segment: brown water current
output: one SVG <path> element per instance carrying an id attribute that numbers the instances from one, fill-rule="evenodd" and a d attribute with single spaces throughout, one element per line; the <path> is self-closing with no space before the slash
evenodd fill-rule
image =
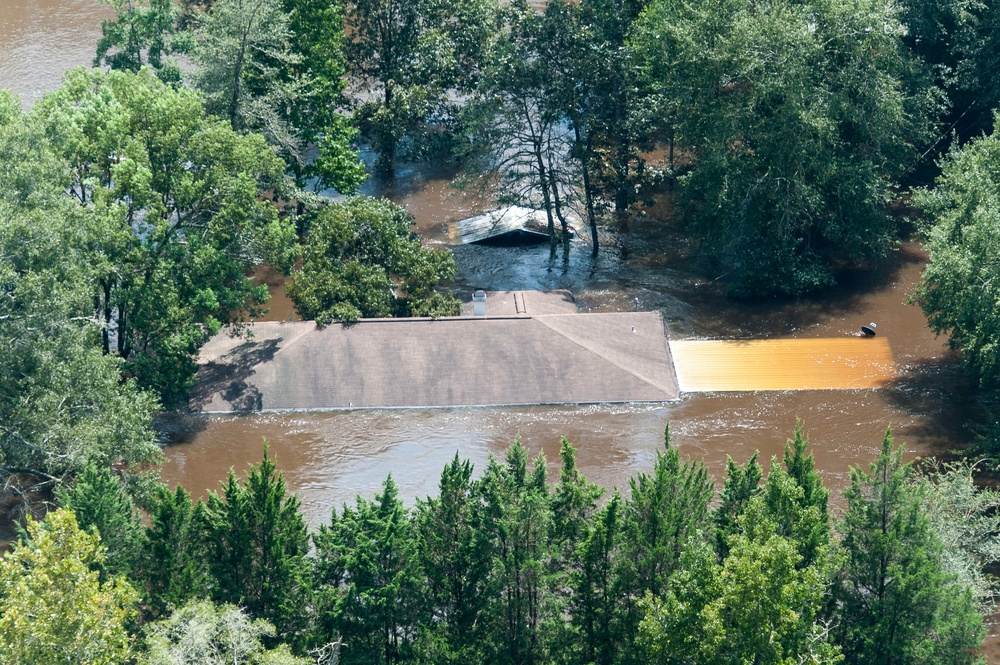
<path id="1" fill-rule="evenodd" d="M 217 487 L 231 466 L 239 472 L 260 459 L 265 438 L 312 525 L 328 519 L 331 508 L 360 494 L 371 497 L 391 472 L 407 501 L 435 492 L 441 467 L 456 453 L 472 460 L 481 471 L 490 454 L 500 455 L 518 434 L 532 453 L 545 452 L 554 478 L 562 435 L 578 446 L 578 465 L 589 478 L 605 486 L 625 489 L 632 474 L 650 471 L 668 420 L 673 441 L 688 458 L 702 461 L 721 480 L 727 455 L 742 462 L 759 449 L 763 460 L 780 454 L 797 418 L 803 418 L 824 480 L 835 492 L 847 486 L 850 466 L 866 465 L 878 451 L 887 425 L 909 457 L 944 454 L 972 439 L 964 424 L 972 414 L 971 389 L 944 342 L 929 331 L 920 309 L 903 303 L 918 281 L 925 258 L 918 245 L 904 242 L 881 268 L 842 275 L 841 285 L 819 298 L 746 304 L 730 302 L 721 293 L 715 276 L 697 260 L 695 246 L 668 225 L 669 207 L 661 204 L 633 224 L 629 235 L 609 240 L 598 259 L 590 259 L 585 238 L 575 243 L 568 265 L 548 263 L 548 247 L 459 247 L 454 250 L 460 269 L 458 288 L 463 295 L 474 289 L 509 290 L 566 288 L 574 291 L 581 311 L 659 310 L 672 339 L 816 338 L 854 336 L 862 324 L 877 321 L 879 334 L 888 338 L 901 376 L 891 388 L 878 390 L 726 393 L 689 395 L 677 403 L 655 406 L 610 406 L 358 411 L 202 418 L 179 422 L 177 441 L 167 446 L 162 478 L 172 486 L 180 483 L 196 495 Z M 93 0 L 0 0 L 0 88 L 13 89 L 28 108 L 45 92 L 56 87 L 67 68 L 90 64 L 108 7 Z M 483 205 L 450 189 L 448 170 L 404 165 L 392 183 L 369 181 L 364 193 L 387 196 L 407 207 L 415 217 L 417 230 L 430 244 L 443 245 L 447 222 L 478 212 Z M 288 319 L 295 312 L 284 296 L 281 276 L 260 272 L 258 277 L 273 284 L 272 319 Z"/>
<path id="2" fill-rule="evenodd" d="M 10 90 L 19 96 L 25 108 L 29 108 L 46 92 L 58 87 L 64 73 L 70 68 L 91 65 L 96 51 L 96 44 L 101 35 L 101 21 L 114 16 L 111 8 L 94 0 L 0 0 L 0 89 Z"/>

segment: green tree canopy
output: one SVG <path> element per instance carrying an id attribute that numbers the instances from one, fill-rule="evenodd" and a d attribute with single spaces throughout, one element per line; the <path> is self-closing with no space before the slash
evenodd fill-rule
<path id="1" fill-rule="evenodd" d="M 316 541 L 318 558 L 329 565 L 321 567 L 317 585 L 325 587 L 326 597 L 334 605 L 324 605 L 320 610 L 333 613 L 332 625 L 346 643 L 340 654 L 343 662 L 351 664 L 392 665 L 411 659 L 418 613 L 424 601 L 420 592 L 415 540 L 410 516 L 398 496 L 398 490 L 390 475 L 383 484 L 382 492 L 371 501 L 358 497 L 354 508 L 345 505 L 341 516 L 334 514 L 329 528 L 321 531 Z M 321 636 L 328 643 L 338 636 L 334 634 Z"/>
<path id="2" fill-rule="evenodd" d="M 66 166 L 51 146 L 37 117 L 27 117 L 11 94 L 0 91 L 0 464 L 5 474 L 28 472 L 53 479 L 81 470 L 90 459 L 103 466 L 118 462 L 128 467 L 157 461 L 161 457 L 152 432 L 151 414 L 158 404 L 151 394 L 138 390 L 135 381 L 122 380 L 122 360 L 102 355 L 100 348 L 101 321 L 94 317 L 93 289 L 99 273 L 91 251 L 94 241 L 86 212 L 65 195 Z"/>
<path id="3" fill-rule="evenodd" d="M 995 607 L 998 583 L 997 578 L 988 573 L 1000 560 L 1000 541 L 996 536 L 1000 531 L 1000 492 L 992 488 L 979 486 L 975 477 L 980 468 L 967 460 L 949 463 L 936 462 L 913 479 L 921 488 L 932 527 L 943 546 L 942 565 L 947 573 L 956 576 L 959 584 L 970 589 L 984 615 L 988 615 Z"/>
<path id="4" fill-rule="evenodd" d="M 599 665 L 611 665 L 617 652 L 616 631 L 617 598 L 615 557 L 621 532 L 621 515 L 623 503 L 621 495 L 616 491 L 594 517 L 586 539 L 578 548 L 580 561 L 577 569 L 570 572 L 570 584 L 574 592 L 567 605 L 577 637 L 575 646 L 582 661 Z"/>
<path id="5" fill-rule="evenodd" d="M 441 113 L 448 91 L 468 90 L 476 78 L 496 31 L 498 5 L 496 0 L 351 0 L 345 3 L 348 27 L 347 63 L 350 76 L 362 85 L 354 120 L 373 144 L 382 170 L 391 172 L 400 143 L 407 134 L 414 134 L 435 110 Z"/>
<path id="6" fill-rule="evenodd" d="M 755 452 L 744 466 L 737 465 L 727 454 L 727 474 L 720 497 L 722 503 L 713 511 L 716 524 L 716 548 L 721 559 L 728 553 L 728 538 L 738 532 L 738 517 L 744 511 L 748 502 L 755 496 L 761 492 L 760 481 L 763 475 L 763 469 L 757 461 L 760 452 Z"/>
<path id="7" fill-rule="evenodd" d="M 905 39 L 908 46 L 932 67 L 938 84 L 947 93 L 949 108 L 945 117 L 949 131 L 953 130 L 964 140 L 988 128 L 993 114 L 1000 104 L 1000 91 L 994 83 L 1000 67 L 1000 31 L 996 30 L 1000 9 L 997 3 L 977 0 L 908 0 L 902 3 L 902 18 L 907 27 Z"/>
<path id="8" fill-rule="evenodd" d="M 98 42 L 94 66 L 106 65 L 113 69 L 136 72 L 144 65 L 150 65 L 164 82 L 179 83 L 182 75 L 177 60 L 165 60 L 164 56 L 174 53 L 185 53 L 190 47 L 190 40 L 182 33 L 177 35 L 176 24 L 179 11 L 177 5 L 171 0 L 99 0 L 103 4 L 110 4 L 116 14 L 117 20 L 102 21 L 102 36 Z"/>
<path id="9" fill-rule="evenodd" d="M 278 471 L 265 442 L 264 457 L 259 465 L 251 465 L 245 482 L 240 482 L 231 470 L 220 494 L 210 493 L 207 502 L 205 534 L 209 568 L 215 583 L 213 593 L 218 600 L 242 606 L 252 617 L 268 620 L 280 631 L 283 638 L 289 640 L 304 632 L 311 577 L 310 561 L 306 557 L 308 550 L 308 531 L 296 497 L 287 493 L 284 478 Z"/>
<path id="10" fill-rule="evenodd" d="M 549 625 L 557 609 L 549 592 L 551 574 L 546 564 L 550 556 L 550 535 L 552 527 L 551 499 L 546 482 L 546 464 L 544 455 L 538 454 L 529 467 L 528 453 L 518 437 L 508 450 L 504 459 L 490 458 L 482 478 L 483 527 L 491 537 L 492 559 L 489 589 L 490 602 L 485 610 L 486 638 L 480 646 L 484 653 L 486 662 L 503 662 L 530 665 L 543 660 L 546 645 L 544 631 Z"/>
<path id="11" fill-rule="evenodd" d="M 484 528 L 479 484 L 472 480 L 473 466 L 468 460 L 461 460 L 457 454 L 443 469 L 437 496 L 418 501 L 414 518 L 418 557 L 426 585 L 429 615 L 441 624 L 441 630 L 426 637 L 420 647 L 424 652 L 434 649 L 442 655 L 441 661 L 457 664 L 475 662 L 482 637 L 481 621 L 486 605 L 490 602 L 488 581 L 492 563 L 492 551 L 489 532 Z"/>
<path id="12" fill-rule="evenodd" d="M 353 194 L 368 175 L 353 144 L 358 135 L 346 112 L 343 4 L 332 0 L 220 0 L 210 3 L 200 21 L 194 58 L 198 66 L 192 78 L 196 88 L 205 94 L 208 111 L 228 120 L 234 130 L 260 132 L 283 158 L 301 188 L 313 177 L 318 188 L 333 187 L 342 194 Z M 311 149 L 317 152 L 310 160 Z"/>
<path id="13" fill-rule="evenodd" d="M 729 552 L 721 566 L 715 564 L 713 555 L 707 548 L 688 556 L 674 587 L 661 599 L 650 594 L 643 601 L 646 613 L 639 630 L 639 639 L 649 660 L 674 664 L 723 665 L 731 663 L 751 663 L 763 665 L 787 665 L 804 662 L 832 665 L 843 661 L 820 619 L 826 585 L 822 574 L 813 566 L 803 567 L 796 543 L 774 533 L 774 524 L 758 511 L 763 505 L 758 496 L 744 515 L 755 522 L 751 529 L 753 535 L 737 534 L 730 539 Z"/>
<path id="14" fill-rule="evenodd" d="M 638 65 L 629 42 L 646 7 L 654 3 L 647 0 L 582 0 L 578 17 L 582 30 L 582 43 L 575 50 L 578 54 L 568 68 L 575 73 L 573 93 L 579 100 L 575 108 L 567 107 L 569 119 L 579 128 L 575 153 L 592 170 L 595 187 L 613 205 L 619 224 L 626 224 L 630 205 L 636 201 L 644 178 L 645 164 L 641 153 L 652 149 L 658 141 L 666 141 L 672 157 L 674 141 L 674 106 L 684 101 L 663 96 L 660 83 L 651 85 L 645 70 Z"/>
<path id="15" fill-rule="evenodd" d="M 459 303 L 454 297 L 436 292 L 434 287 L 453 277 L 458 268 L 448 251 L 424 248 L 418 236 L 409 229 L 411 218 L 404 209 L 384 199 L 356 197 L 324 207 L 316 214 L 305 236 L 302 268 L 294 273 L 294 281 L 288 292 L 303 319 L 314 319 L 322 325 L 336 321 L 353 322 L 361 318 L 400 316 L 441 316 L 458 314 Z"/>
<path id="16" fill-rule="evenodd" d="M 760 495 L 767 516 L 775 525 L 776 533 L 795 543 L 802 558 L 802 566 L 821 564 L 830 538 L 830 526 L 827 506 L 829 494 L 814 467 L 813 453 L 806 454 L 808 439 L 804 434 L 802 421 L 796 421 L 795 438 L 787 441 L 783 457 L 784 469 L 778 467 L 776 458 L 772 458 L 771 468 Z"/>
<path id="17" fill-rule="evenodd" d="M 286 74 L 299 66 L 302 57 L 292 49 L 290 19 L 281 0 L 215 0 L 203 22 L 194 56 L 198 66 L 194 79 L 196 87 L 205 94 L 206 106 L 209 112 L 227 120 L 235 131 L 251 131 L 263 134 L 270 144 L 294 159 L 302 160 L 303 148 L 293 128 L 289 126 L 284 108 L 293 104 L 305 82 L 301 77 L 291 77 Z"/>
<path id="18" fill-rule="evenodd" d="M 289 15 L 290 46 L 299 59 L 281 73 L 284 79 L 300 81 L 297 92 L 290 100 L 287 117 L 303 145 L 316 145 L 317 153 L 313 162 L 303 165 L 296 160 L 290 160 L 290 167 L 299 177 L 300 185 L 305 185 L 305 177 L 315 176 L 319 187 L 331 187 L 341 194 L 352 195 L 367 177 L 366 169 L 354 145 L 359 131 L 351 124 L 349 115 L 344 110 L 347 103 L 344 93 L 347 84 L 346 72 L 343 4 L 338 0 L 283 0 L 283 9 Z"/>
<path id="19" fill-rule="evenodd" d="M 714 487 L 703 464 L 682 461 L 677 447 L 670 444 L 669 429 L 665 433 L 665 451 L 659 451 L 652 474 L 639 472 L 630 482 L 631 498 L 624 506 L 619 549 L 616 564 L 616 591 L 621 607 L 620 632 L 617 636 L 623 650 L 618 662 L 639 663 L 645 658 L 638 650 L 636 638 L 644 612 L 641 602 L 648 592 L 657 597 L 666 593 L 674 576 L 682 569 L 686 553 L 692 549 L 699 549 L 707 542 L 711 520 L 708 505 L 714 494 Z"/>
<path id="20" fill-rule="evenodd" d="M 100 467 L 92 461 L 73 479 L 70 488 L 60 487 L 55 497 L 63 507 L 73 511 L 81 529 L 96 531 L 105 549 L 105 555 L 100 567 L 104 579 L 118 575 L 132 577 L 140 565 L 142 541 L 142 527 L 138 511 L 120 480 L 108 466 Z"/>
<path id="21" fill-rule="evenodd" d="M 343 95 L 346 84 L 346 72 L 343 3 L 338 0 L 283 0 L 282 9 L 287 14 L 291 49 L 298 58 L 282 74 L 284 78 L 304 78 L 307 84 L 292 101 L 292 107 L 288 115 L 293 126 L 297 128 L 303 141 L 307 143 L 315 142 L 318 135 L 331 126 L 339 116 L 337 109 L 345 102 Z"/>
<path id="22" fill-rule="evenodd" d="M 917 190 L 913 199 L 928 217 L 923 229 L 930 257 L 921 281 L 913 297 L 926 314 L 931 328 L 938 334 L 948 334 L 951 348 L 958 349 L 968 373 L 984 384 L 993 384 L 1000 380 L 1000 264 L 1000 138 L 995 128 L 992 134 L 975 139 L 963 147 L 955 146 L 941 162 L 942 172 L 933 188 Z M 1000 114 L 993 121 L 1000 128 Z"/>
<path id="23" fill-rule="evenodd" d="M 133 617 L 138 596 L 129 584 L 121 578 L 114 578 L 102 583 L 93 567 L 102 563 L 104 554 L 98 535 L 81 531 L 72 511 L 60 509 L 49 514 L 44 522 L 28 521 L 28 538 L 0 560 L 0 663 L 12 665 L 121 665 L 132 655 L 131 639 L 124 625 Z"/>
<path id="24" fill-rule="evenodd" d="M 172 493 L 164 486 L 159 486 L 147 511 L 149 525 L 145 528 L 141 566 L 139 576 L 143 584 L 145 614 L 152 618 L 158 618 L 170 609 L 184 606 L 191 598 L 208 597 L 211 586 L 211 573 L 208 563 L 208 544 L 205 537 L 206 523 L 205 506 L 204 502 L 192 503 L 190 495 L 180 485 Z"/>
<path id="25" fill-rule="evenodd" d="M 928 78 L 904 47 L 898 5 L 885 0 L 728 2 L 699 5 L 663 1 L 652 2 L 639 20 L 631 42 L 639 66 L 663 99 L 676 101 L 665 114 L 676 115 L 677 138 L 690 157 L 690 171 L 680 179 L 683 217 L 700 236 L 735 294 L 798 293 L 830 284 L 836 262 L 874 260 L 888 252 L 894 229 L 885 209 L 894 181 L 913 165 L 928 136 L 928 121 L 939 108 Z"/>
<path id="26" fill-rule="evenodd" d="M 154 388 L 168 407 L 178 402 L 191 384 L 198 348 L 222 326 L 261 312 L 267 288 L 254 286 L 246 274 L 253 265 L 265 261 L 288 270 L 296 251 L 294 227 L 262 193 L 283 188 L 283 165 L 260 135 L 235 133 L 226 123 L 208 117 L 197 93 L 167 86 L 145 69 L 136 74 L 114 71 L 107 74 L 77 70 L 68 75 L 63 86 L 37 103 L 30 116 L 44 128 L 53 152 L 68 165 L 58 181 L 80 203 L 82 245 L 68 248 L 81 254 L 90 271 L 87 282 L 92 306 L 102 329 L 104 351 L 122 357 L 128 374 L 136 377 L 142 386 Z"/>
<path id="27" fill-rule="evenodd" d="M 982 617 L 977 614 L 971 592 L 957 584 L 955 577 L 946 573 L 942 565 L 942 545 L 933 530 L 918 487 L 908 482 L 911 467 L 901 462 L 902 448 L 893 449 L 891 434 L 887 431 L 880 455 L 867 470 L 852 468 L 851 487 L 845 492 L 848 508 L 840 528 L 846 556 L 836 592 L 840 608 L 840 621 L 835 634 L 849 664 L 892 665 L 977 662 L 975 650 L 983 636 Z"/>

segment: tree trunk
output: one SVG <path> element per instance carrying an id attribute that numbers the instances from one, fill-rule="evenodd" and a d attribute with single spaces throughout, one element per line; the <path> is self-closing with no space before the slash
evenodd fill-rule
<path id="1" fill-rule="evenodd" d="M 540 141 L 535 141 L 534 149 L 538 171 L 543 197 L 543 203 L 547 217 L 550 248 L 550 260 L 555 258 L 556 254 L 556 239 L 554 221 L 552 210 L 552 205 L 549 187 L 548 176 L 542 152 L 542 147 Z"/>
<path id="2" fill-rule="evenodd" d="M 628 154 L 630 147 L 627 141 L 621 141 L 617 147 L 615 165 L 615 177 L 616 181 L 615 192 L 615 208 L 616 218 L 618 222 L 619 230 L 624 232 L 628 230 L 628 210 L 632 200 L 629 178 L 629 163 Z"/>
<path id="3" fill-rule="evenodd" d="M 237 119 L 241 78 L 245 48 L 245 43 L 244 47 L 240 49 L 235 65 L 232 96 L 230 101 L 229 116 L 231 127 L 235 132 L 239 130 Z"/>
<path id="4" fill-rule="evenodd" d="M 102 338 L 103 354 L 108 355 L 111 349 L 110 344 L 110 328 L 112 317 L 112 308 L 110 303 L 111 289 L 111 284 L 110 280 L 101 280 L 101 284 L 103 291 L 103 319 Z M 100 302 L 100 296 L 94 299 Z"/>
<path id="5" fill-rule="evenodd" d="M 385 178 L 390 179 L 394 176 L 394 165 L 396 149 L 396 139 L 393 131 L 393 127 L 380 126 L 376 128 L 377 135 L 376 139 L 379 144 L 379 150 L 378 167 Z M 392 84 L 389 82 L 384 83 L 384 107 L 388 110 L 393 100 Z"/>
<path id="6" fill-rule="evenodd" d="M 127 343 L 125 330 L 126 322 L 126 313 L 123 306 L 118 306 L 118 320 L 116 324 L 118 355 L 127 361 L 130 350 Z"/>
<path id="7" fill-rule="evenodd" d="M 673 191 L 676 180 L 675 169 L 675 126 L 673 119 L 671 119 L 669 129 L 669 141 L 668 164 L 669 172 L 670 176 L 669 181 L 669 187 L 670 191 Z"/>
<path id="8" fill-rule="evenodd" d="M 590 141 L 588 136 L 587 146 L 582 151 L 580 158 L 584 187 L 584 195 L 588 220 L 588 224 L 591 231 L 592 239 L 592 257 L 597 257 L 599 252 L 599 247 L 596 217 L 594 211 L 592 191 L 590 179 L 589 168 Z M 578 150 L 582 147 L 581 131 L 578 123 L 573 121 L 573 127 Z"/>
<path id="9" fill-rule="evenodd" d="M 561 202 L 559 197 L 558 184 L 555 174 L 555 170 L 552 165 L 551 160 L 551 152 L 549 158 L 549 174 L 550 184 L 553 195 L 555 213 L 560 222 L 562 232 L 563 254 L 563 261 L 568 263 L 569 257 L 569 243 L 570 239 L 568 225 L 562 211 Z"/>

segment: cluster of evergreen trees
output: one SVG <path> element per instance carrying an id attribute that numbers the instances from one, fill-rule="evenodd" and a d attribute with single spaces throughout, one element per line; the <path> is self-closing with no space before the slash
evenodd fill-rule
<path id="1" fill-rule="evenodd" d="M 194 503 L 185 491 L 160 488 L 145 500 L 146 523 L 110 469 L 90 465 L 58 499 L 64 508 L 29 526 L 30 536 L 0 563 L 0 662 L 77 662 L 57 654 L 62 639 L 109 656 L 87 662 L 222 662 L 239 648 L 251 662 L 433 663 L 602 664 L 973 663 L 983 630 L 979 604 L 988 590 L 973 590 L 948 561 L 983 562 L 957 544 L 944 542 L 925 503 L 936 491 L 903 464 L 887 433 L 880 455 L 868 470 L 854 469 L 842 519 L 832 523 L 824 489 L 800 426 L 780 462 L 773 458 L 766 477 L 755 456 L 742 466 L 732 462 L 717 506 L 712 481 L 702 465 L 684 461 L 668 439 L 651 472 L 635 475 L 626 495 L 604 493 L 577 472 L 573 446 L 563 441 L 561 478 L 550 487 L 542 455 L 531 461 L 519 440 L 478 474 L 457 455 L 442 471 L 439 494 L 405 508 L 390 476 L 377 496 L 335 510 L 330 522 L 311 534 L 268 453 L 242 482 L 231 472 L 219 493 Z M 43 623 L 23 619 L 42 607 L 61 618 Z M 954 522 L 958 513 L 945 511 L 936 520 Z"/>

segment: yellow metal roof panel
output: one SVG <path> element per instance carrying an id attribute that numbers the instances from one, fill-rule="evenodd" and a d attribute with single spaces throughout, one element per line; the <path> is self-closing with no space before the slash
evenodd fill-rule
<path id="1" fill-rule="evenodd" d="M 669 341 L 681 392 L 714 392 L 776 390 L 872 389 L 881 387 L 896 377 L 897 370 L 887 337 L 867 338 L 786 339 L 774 340 L 727 340 Z"/>

